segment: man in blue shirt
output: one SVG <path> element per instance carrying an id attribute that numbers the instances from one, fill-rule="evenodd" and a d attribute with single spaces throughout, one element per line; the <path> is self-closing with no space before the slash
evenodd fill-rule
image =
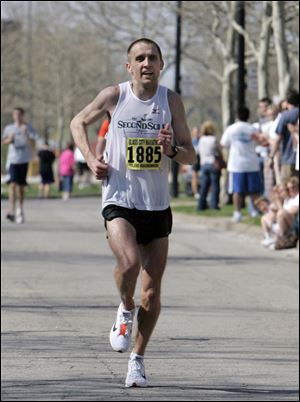
<path id="1" fill-rule="evenodd" d="M 288 110 L 283 112 L 276 129 L 277 138 L 274 143 L 271 150 L 270 155 L 270 163 L 272 166 L 274 156 L 280 145 L 281 167 L 281 179 L 284 180 L 289 177 L 296 174 L 295 173 L 296 150 L 294 149 L 293 138 L 288 128 L 288 124 L 292 124 L 295 125 L 299 117 L 299 94 L 297 91 L 291 90 L 286 97 Z"/>

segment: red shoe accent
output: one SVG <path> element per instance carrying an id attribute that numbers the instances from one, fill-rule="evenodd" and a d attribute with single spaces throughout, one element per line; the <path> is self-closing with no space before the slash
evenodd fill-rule
<path id="1" fill-rule="evenodd" d="M 125 336 L 127 329 L 127 325 L 125 324 L 121 324 L 120 329 L 120 335 Z"/>

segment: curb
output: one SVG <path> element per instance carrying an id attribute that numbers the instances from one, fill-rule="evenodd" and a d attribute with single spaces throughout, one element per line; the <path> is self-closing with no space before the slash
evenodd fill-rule
<path id="1" fill-rule="evenodd" d="M 218 231 L 225 231 L 237 236 L 244 236 L 252 241 L 256 242 L 258 247 L 270 252 L 274 252 L 274 251 L 269 250 L 261 245 L 259 241 L 263 239 L 262 229 L 256 226 L 239 222 L 241 223 L 233 223 L 229 217 L 216 217 L 218 218 L 210 217 L 203 217 L 194 215 L 192 216 L 184 213 L 178 212 L 173 212 L 173 215 L 180 219 L 182 222 L 187 223 L 200 224 L 198 225 L 204 226 L 210 229 L 214 229 Z M 291 256 L 299 259 L 299 240 L 296 248 L 288 249 L 276 250 L 275 252 L 283 254 L 289 257 Z"/>
<path id="2" fill-rule="evenodd" d="M 254 225 L 246 224 L 242 222 L 238 223 L 231 222 L 231 217 L 206 217 L 194 215 L 190 215 L 180 212 L 174 212 L 173 210 L 173 214 L 184 219 L 185 222 L 197 223 L 202 224 L 212 229 L 228 231 L 250 236 L 255 238 L 262 237 L 262 232 L 261 228 Z"/>

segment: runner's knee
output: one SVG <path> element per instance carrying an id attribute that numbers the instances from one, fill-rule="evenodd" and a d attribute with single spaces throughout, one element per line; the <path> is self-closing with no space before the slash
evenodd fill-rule
<path id="1" fill-rule="evenodd" d="M 141 297 L 141 304 L 143 308 L 147 311 L 150 311 L 157 308 L 158 307 L 160 307 L 160 291 L 154 288 L 150 288 L 146 290 L 142 290 Z"/>
<path id="2" fill-rule="evenodd" d="M 139 274 L 140 268 L 140 264 L 138 260 L 125 257 L 125 258 L 120 259 L 119 262 L 118 267 L 121 272 L 122 275 L 128 277 L 136 276 Z"/>

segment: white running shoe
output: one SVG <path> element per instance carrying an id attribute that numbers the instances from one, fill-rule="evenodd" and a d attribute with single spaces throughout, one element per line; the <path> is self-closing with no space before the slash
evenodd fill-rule
<path id="1" fill-rule="evenodd" d="M 110 343 L 113 349 L 118 352 L 126 352 L 130 346 L 131 340 L 132 327 L 134 318 L 134 314 L 135 310 L 129 311 L 123 311 L 123 304 L 121 303 L 118 309 L 116 321 L 113 325 L 110 332 Z"/>
<path id="2" fill-rule="evenodd" d="M 25 222 L 24 214 L 23 209 L 22 211 L 19 207 L 16 211 L 16 220 L 15 218 L 16 223 L 21 224 Z"/>
<path id="3" fill-rule="evenodd" d="M 133 358 L 135 359 L 130 359 L 128 363 L 128 370 L 125 385 L 126 388 L 133 387 L 147 387 L 148 385 L 145 374 L 144 362 L 143 359 L 139 358 Z"/>
<path id="4" fill-rule="evenodd" d="M 266 246 L 264 247 L 268 247 L 272 244 L 275 243 L 275 239 L 271 238 L 266 238 L 261 241 L 261 245 Z"/>
<path id="5" fill-rule="evenodd" d="M 276 242 L 274 242 L 270 244 L 268 248 L 270 250 L 275 251 L 276 249 Z"/>
<path id="6" fill-rule="evenodd" d="M 238 211 L 234 211 L 234 213 L 232 217 L 232 222 L 237 223 L 241 222 L 243 218 L 241 213 Z"/>
<path id="7" fill-rule="evenodd" d="M 259 212 L 255 210 L 251 212 L 250 215 L 252 218 L 256 218 L 256 217 L 260 216 Z"/>

